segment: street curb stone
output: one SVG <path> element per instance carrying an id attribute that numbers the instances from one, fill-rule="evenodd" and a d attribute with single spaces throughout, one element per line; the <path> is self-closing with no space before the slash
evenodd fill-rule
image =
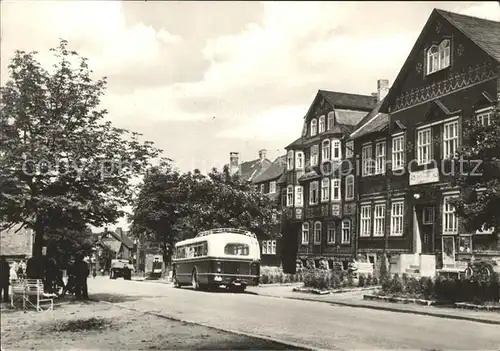
<path id="1" fill-rule="evenodd" d="M 189 324 L 202 326 L 211 329 L 248 337 L 267 341 L 281 344 L 285 346 L 289 346 L 297 349 L 301 349 L 309 351 L 327 351 L 319 348 L 312 348 L 311 346 L 299 343 L 287 341 L 273 337 L 263 335 L 259 335 L 255 334 L 227 328 L 217 327 L 212 326 L 204 323 L 197 322 L 175 317 L 173 317 L 158 313 L 146 311 L 144 311 L 134 308 L 124 306 L 118 303 L 112 303 L 104 300 L 90 299 L 88 300 L 99 302 L 116 306 L 120 308 L 125 309 L 166 319 L 185 323 Z"/>

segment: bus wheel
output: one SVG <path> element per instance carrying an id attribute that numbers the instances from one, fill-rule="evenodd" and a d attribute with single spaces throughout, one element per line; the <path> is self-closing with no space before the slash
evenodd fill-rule
<path id="1" fill-rule="evenodd" d="M 192 287 L 194 290 L 198 290 L 200 286 L 199 283 L 197 275 L 197 271 L 195 269 L 192 274 L 192 278 L 191 281 Z"/>

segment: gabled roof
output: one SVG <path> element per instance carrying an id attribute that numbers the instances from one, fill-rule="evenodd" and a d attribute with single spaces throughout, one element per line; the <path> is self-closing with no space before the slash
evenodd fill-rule
<path id="1" fill-rule="evenodd" d="M 102 239 L 103 240 L 110 237 L 110 236 L 117 241 L 124 244 L 126 247 L 130 249 L 134 247 L 134 243 L 126 234 L 124 231 L 122 236 L 121 236 L 117 233 L 113 231 L 108 231 L 103 234 Z M 107 241 L 106 244 L 108 244 Z"/>
<path id="2" fill-rule="evenodd" d="M 434 10 L 446 19 L 460 31 L 486 52 L 486 53 L 499 62 L 500 62 L 500 22 L 449 12 L 439 9 Z"/>
<path id="3" fill-rule="evenodd" d="M 498 22 L 454 13 L 438 9 L 434 9 L 428 19 L 403 65 L 399 72 L 380 109 L 383 112 L 387 112 L 388 102 L 399 89 L 399 85 L 406 75 L 406 73 L 410 68 L 410 64 L 419 50 L 425 35 L 428 31 L 430 25 L 439 17 L 444 19 L 460 31 L 493 58 L 500 63 L 500 23 Z"/>
<path id="4" fill-rule="evenodd" d="M 244 162 L 239 165 L 239 175 L 241 180 L 251 181 L 257 176 L 267 169 L 271 165 L 271 161 L 266 158 L 262 160 L 260 159 Z"/>
<path id="5" fill-rule="evenodd" d="M 353 133 L 349 136 L 349 139 L 353 140 L 361 137 L 365 135 L 383 130 L 388 125 L 389 121 L 389 117 L 387 114 L 379 112 L 381 105 L 382 107 L 383 100 L 377 104 L 377 105 L 370 113 L 365 116 L 356 127 Z"/>
<path id="6" fill-rule="evenodd" d="M 252 179 L 252 183 L 257 183 L 267 181 L 271 181 L 279 178 L 283 173 L 286 167 L 286 155 L 280 156 L 276 158 L 268 168 Z"/>
<path id="7" fill-rule="evenodd" d="M 290 147 L 298 146 L 302 145 L 305 139 L 304 137 L 300 137 L 285 147 L 285 149 L 292 148 Z"/>
<path id="8" fill-rule="evenodd" d="M 329 91 L 325 90 L 319 90 L 318 93 L 331 103 L 335 109 L 340 108 L 348 109 L 359 110 L 359 109 L 368 111 L 374 108 L 376 104 L 376 97 L 369 95 L 363 95 L 347 93 Z"/>

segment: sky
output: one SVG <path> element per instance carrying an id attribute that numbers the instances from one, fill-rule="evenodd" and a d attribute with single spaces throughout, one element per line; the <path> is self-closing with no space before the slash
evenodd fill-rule
<path id="1" fill-rule="evenodd" d="M 229 163 L 229 152 L 239 152 L 241 161 L 256 159 L 260 149 L 267 149 L 270 160 L 284 153 L 284 147 L 300 136 L 304 115 L 319 89 L 364 94 L 375 92 L 377 79 L 389 79 L 391 85 L 434 7 L 441 9 L 500 21 L 500 7 L 499 2 L 261 2 L 93 1 L 5 1 L 1 2 L 1 84 L 8 79 L 7 65 L 15 50 L 38 51 L 40 62 L 50 65 L 49 48 L 57 46 L 60 38 L 68 40 L 70 48 L 88 58 L 96 78 L 107 76 L 108 88 L 101 105 L 109 111 L 108 117 L 116 126 L 142 133 L 144 140 L 152 140 L 183 172 L 197 168 L 203 171 Z M 127 227 L 122 220 L 120 226 Z"/>

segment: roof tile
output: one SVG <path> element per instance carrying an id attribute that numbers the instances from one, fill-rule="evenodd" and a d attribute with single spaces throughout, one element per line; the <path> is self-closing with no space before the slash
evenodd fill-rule
<path id="1" fill-rule="evenodd" d="M 358 109 L 369 110 L 373 109 L 376 104 L 376 98 L 370 95 L 363 95 L 347 93 L 336 92 L 324 90 L 319 90 L 320 93 L 336 108 Z"/>

